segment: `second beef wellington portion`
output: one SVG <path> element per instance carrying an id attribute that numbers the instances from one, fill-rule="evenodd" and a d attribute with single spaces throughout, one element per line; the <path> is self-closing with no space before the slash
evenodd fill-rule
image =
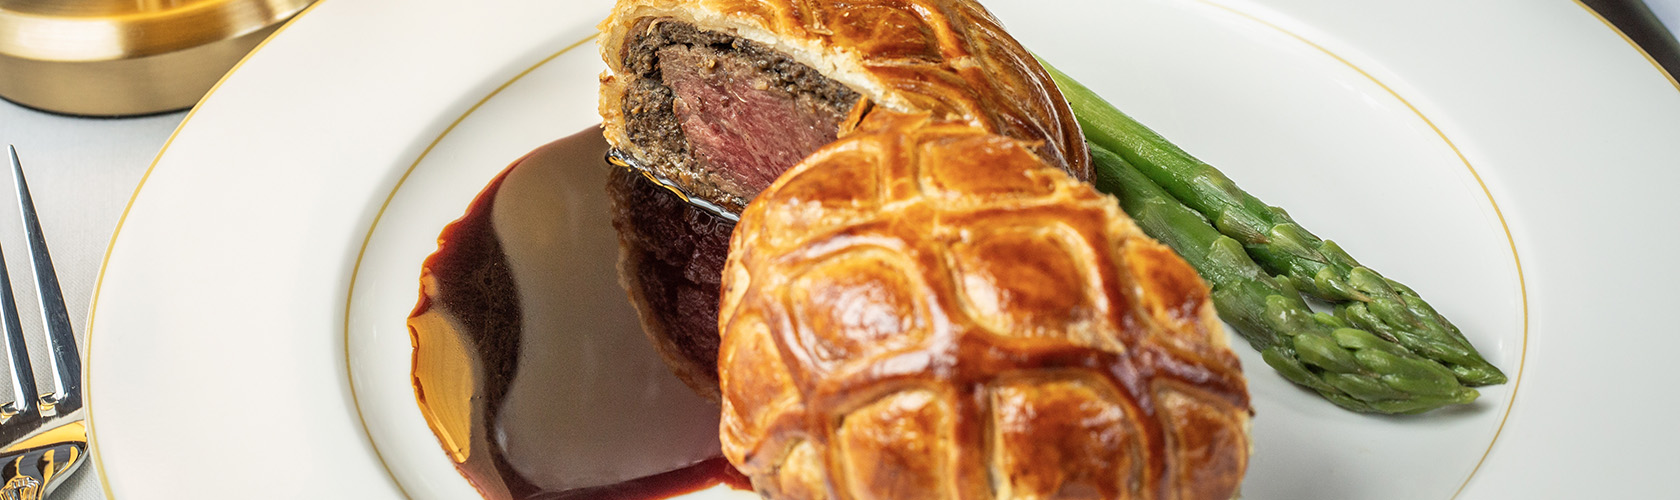
<path id="1" fill-rule="evenodd" d="M 847 130 L 873 109 L 930 113 L 937 119 L 968 122 L 985 130 L 1034 143 L 1037 155 L 1083 180 L 1089 176 L 1087 152 L 1069 108 L 1047 74 L 986 10 L 970 0 L 925 0 L 914 2 L 882 0 L 621 0 L 601 27 L 599 45 L 610 70 L 603 74 L 600 107 L 607 139 L 614 147 L 687 194 L 736 213 L 785 170 Z"/>
<path id="2" fill-rule="evenodd" d="M 1247 383 L 1214 310 L 1209 291 L 1194 269 L 1170 249 L 1143 234 L 1112 198 L 1043 162 L 1020 141 L 920 115 L 874 113 L 853 132 L 814 153 L 772 184 L 743 213 L 734 231 L 722 279 L 718 365 L 722 400 L 721 442 L 724 454 L 766 498 L 781 500 L 952 499 L 1036 500 L 1041 499 L 1230 500 L 1242 481 L 1249 454 Z"/>

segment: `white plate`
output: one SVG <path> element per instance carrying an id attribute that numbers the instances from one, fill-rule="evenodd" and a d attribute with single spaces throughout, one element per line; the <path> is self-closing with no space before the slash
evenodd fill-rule
<path id="1" fill-rule="evenodd" d="M 1657 313 L 1672 308 L 1677 272 L 1660 258 L 1680 243 L 1668 217 L 1680 208 L 1667 192 L 1680 182 L 1680 88 L 1584 8 L 1569 4 L 1426 1 L 1366 8 L 1304 0 L 1235 1 L 1153 0 L 1032 2 L 993 0 L 988 4 L 1021 40 L 1128 111 L 1385 273 L 1419 289 L 1464 329 L 1513 382 L 1485 389 L 1478 405 L 1421 417 L 1387 418 L 1345 413 L 1283 382 L 1243 346 L 1255 400 L 1256 448 L 1244 498 L 1507 498 L 1652 497 L 1671 490 L 1661 479 L 1680 466 L 1672 374 L 1664 362 L 1680 343 Z M 414 301 L 417 272 L 437 233 L 498 170 L 527 151 L 592 123 L 596 57 L 591 45 L 559 53 L 590 34 L 607 9 L 604 1 L 463 4 L 438 0 L 329 0 L 318 4 L 249 58 L 188 117 L 146 176 L 111 247 L 91 313 L 88 378 L 96 463 L 109 493 L 128 498 L 464 498 L 472 494 L 421 423 L 408 381 L 406 315 Z"/>

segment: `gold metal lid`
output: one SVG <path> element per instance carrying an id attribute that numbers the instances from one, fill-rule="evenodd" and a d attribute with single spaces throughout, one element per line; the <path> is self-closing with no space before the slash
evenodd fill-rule
<path id="1" fill-rule="evenodd" d="M 110 116 L 154 113 L 190 107 L 253 47 L 314 0 L 0 0 L 0 96 L 26 106 L 65 114 Z"/>

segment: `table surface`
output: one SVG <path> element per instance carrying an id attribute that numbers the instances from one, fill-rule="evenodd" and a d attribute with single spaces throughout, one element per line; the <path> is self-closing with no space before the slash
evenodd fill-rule
<path id="1" fill-rule="evenodd" d="M 89 304 L 106 249 L 129 200 L 148 167 L 187 113 L 183 111 L 133 118 L 85 118 L 49 114 L 0 100 L 0 143 L 15 144 L 26 171 L 44 232 L 48 238 L 71 318 L 78 318 L 77 338 L 82 340 Z M 24 236 L 14 195 L 0 193 L 0 245 L 12 259 L 13 277 L 27 339 L 32 346 L 45 346 L 38 315 L 32 313 L 37 306 L 33 284 L 25 268 Z M 77 473 L 55 493 L 54 500 L 88 500 L 104 498 L 94 473 Z M 1680 30 L 1680 0 L 1644 0 L 1650 11 L 1672 33 Z M 46 380 L 48 368 L 44 347 L 31 349 L 38 380 Z M 0 370 L 0 383 L 9 383 L 9 377 Z"/>

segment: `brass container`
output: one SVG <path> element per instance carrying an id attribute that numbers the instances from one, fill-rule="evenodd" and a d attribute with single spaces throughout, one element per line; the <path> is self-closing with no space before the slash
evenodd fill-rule
<path id="1" fill-rule="evenodd" d="M 186 108 L 194 104 L 244 55 L 314 0 L 0 0 L 0 96 L 26 106 L 63 114 L 106 116 L 147 114 Z"/>

